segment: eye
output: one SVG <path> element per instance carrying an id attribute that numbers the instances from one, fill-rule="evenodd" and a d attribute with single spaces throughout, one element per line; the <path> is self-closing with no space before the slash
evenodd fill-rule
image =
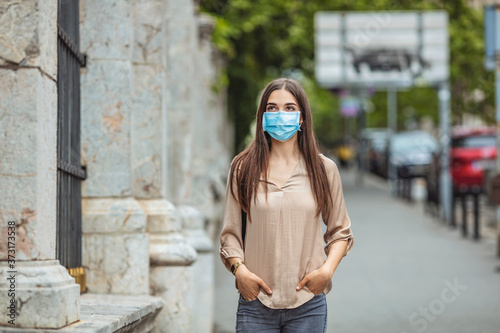
<path id="1" fill-rule="evenodd" d="M 287 111 L 295 111 L 295 107 L 293 106 L 287 106 L 286 110 L 287 108 Z"/>
<path id="2" fill-rule="evenodd" d="M 276 106 L 272 105 L 268 105 L 270 106 L 267 106 L 266 110 L 269 111 L 274 111 L 276 110 Z"/>

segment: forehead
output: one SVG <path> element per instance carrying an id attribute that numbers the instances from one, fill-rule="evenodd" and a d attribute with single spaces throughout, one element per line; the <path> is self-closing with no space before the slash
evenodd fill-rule
<path id="1" fill-rule="evenodd" d="M 268 103 L 281 104 L 294 103 L 298 105 L 298 103 L 294 96 L 287 90 L 285 89 L 281 89 L 277 90 L 274 90 L 270 95 L 268 101 Z"/>

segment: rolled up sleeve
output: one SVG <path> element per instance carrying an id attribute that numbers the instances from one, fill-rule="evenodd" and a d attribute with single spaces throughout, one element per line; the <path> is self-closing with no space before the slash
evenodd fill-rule
<path id="1" fill-rule="evenodd" d="M 227 178 L 227 180 L 224 210 L 223 227 L 220 237 L 220 244 L 219 251 L 221 259 L 225 267 L 230 271 L 230 264 L 228 258 L 237 257 L 244 260 L 244 256 L 242 236 L 241 208 L 238 201 L 232 196 L 229 182 L 230 169 Z M 237 190 L 236 177 L 234 177 L 232 185 L 235 195 L 237 195 Z"/>
<path id="2" fill-rule="evenodd" d="M 351 223 L 345 204 L 343 193 L 341 180 L 338 168 L 334 162 L 330 160 L 330 168 L 331 179 L 330 188 L 331 186 L 333 204 L 327 217 L 322 219 L 327 227 L 324 237 L 325 243 L 326 243 L 324 248 L 326 255 L 328 255 L 331 245 L 336 242 L 344 240 L 348 242 L 346 250 L 343 256 L 346 256 L 352 248 L 354 241 L 353 234 L 351 230 Z"/>

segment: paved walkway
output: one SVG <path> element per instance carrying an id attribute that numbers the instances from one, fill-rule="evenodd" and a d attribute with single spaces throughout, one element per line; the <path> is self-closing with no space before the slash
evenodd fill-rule
<path id="1" fill-rule="evenodd" d="M 392 198 L 387 187 L 382 181 L 370 176 L 366 177 L 363 186 L 356 185 L 354 172 L 341 170 L 347 208 L 352 221 L 352 228 L 355 239 L 353 250 L 342 261 L 333 278 L 333 289 L 328 295 L 328 332 L 351 333 L 411 333 L 415 332 L 450 333 L 499 333 L 500 329 L 500 262 L 495 256 L 496 245 L 493 239 L 486 238 L 478 242 L 462 238 L 458 230 L 452 230 L 424 214 L 422 204 L 411 204 Z M 215 311 L 216 333 L 234 332 L 237 297 L 233 276 L 221 265 L 217 252 L 215 274 L 216 280 Z"/>

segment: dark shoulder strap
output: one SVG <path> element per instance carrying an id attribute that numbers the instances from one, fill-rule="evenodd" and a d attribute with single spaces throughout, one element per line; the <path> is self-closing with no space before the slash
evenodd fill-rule
<path id="1" fill-rule="evenodd" d="M 242 235 L 243 247 L 243 251 L 245 248 L 245 239 L 246 231 L 247 213 L 242 209 L 241 208 L 242 224 Z"/>
<path id="2" fill-rule="evenodd" d="M 245 242 L 246 228 L 247 218 L 247 214 L 241 207 L 241 211 L 242 229 L 242 236 L 243 248 L 243 252 L 245 249 Z M 241 193 L 245 193 L 243 186 L 243 184 L 240 184 L 240 189 Z M 245 200 L 244 197 L 243 200 Z"/>

